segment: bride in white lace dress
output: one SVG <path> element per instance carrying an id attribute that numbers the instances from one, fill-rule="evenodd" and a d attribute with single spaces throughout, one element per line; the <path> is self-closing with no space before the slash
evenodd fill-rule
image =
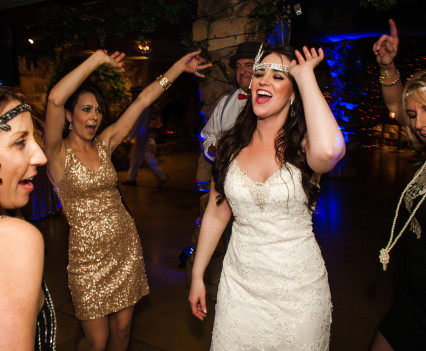
<path id="1" fill-rule="evenodd" d="M 343 137 L 331 111 L 318 87 L 313 71 L 324 57 L 323 51 L 303 47 L 303 53 L 286 48 L 266 49 L 255 61 L 249 101 L 232 128 L 218 140 L 210 200 L 203 218 L 192 275 L 192 282 L 189 299 L 193 314 L 202 321 L 206 317 L 205 289 L 202 276 L 232 212 L 235 216 L 230 243 L 224 260 L 217 300 L 211 350 L 289 350 L 293 351 L 328 350 L 331 319 L 331 302 L 326 269 L 312 229 L 312 214 L 318 194 L 318 187 L 310 181 L 313 172 L 324 173 L 332 169 L 345 153 Z"/>

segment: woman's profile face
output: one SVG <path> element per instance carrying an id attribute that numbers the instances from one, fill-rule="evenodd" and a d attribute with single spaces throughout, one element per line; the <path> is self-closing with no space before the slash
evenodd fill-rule
<path id="1" fill-rule="evenodd" d="M 27 204 L 30 194 L 34 187 L 31 180 L 37 175 L 36 167 L 45 164 L 47 160 L 41 149 L 34 139 L 32 118 L 30 112 L 26 111 L 19 114 L 6 123 L 12 128 L 7 131 L 0 131 L 0 204 L 2 208 L 9 209 L 13 209 L 22 207 Z M 5 106 L 0 113 L 2 115 L 13 108 L 19 105 L 20 101 L 12 101 Z"/>
<path id="2" fill-rule="evenodd" d="M 287 115 L 290 105 L 289 100 L 294 97 L 293 84 L 287 73 L 277 70 L 268 68 L 258 70 L 254 73 L 254 77 L 252 81 L 252 97 L 253 111 L 258 118 L 265 118 L 278 115 L 282 115 L 285 119 Z M 272 63 L 289 66 L 291 61 L 285 56 L 277 53 L 273 53 L 263 58 L 262 63 Z"/>
<path id="3" fill-rule="evenodd" d="M 411 126 L 416 133 L 422 141 L 426 143 L 426 104 L 420 102 L 409 95 L 406 100 L 406 112 L 410 119 Z M 422 92 L 425 102 L 426 100 L 426 91 Z"/>

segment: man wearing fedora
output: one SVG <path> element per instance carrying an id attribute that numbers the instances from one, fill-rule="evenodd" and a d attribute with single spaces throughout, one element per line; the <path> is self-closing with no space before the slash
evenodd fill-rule
<path id="1" fill-rule="evenodd" d="M 235 75 L 238 88 L 235 92 L 230 95 L 226 95 L 221 98 L 217 104 L 210 118 L 201 132 L 201 136 L 203 140 L 203 146 L 204 154 L 208 159 L 213 160 L 215 155 L 215 142 L 220 132 L 225 131 L 232 127 L 237 117 L 247 102 L 247 96 L 253 71 L 252 70 L 255 58 L 258 52 L 260 46 L 260 42 L 245 42 L 238 45 L 236 53 L 229 59 L 231 65 L 235 70 Z"/>

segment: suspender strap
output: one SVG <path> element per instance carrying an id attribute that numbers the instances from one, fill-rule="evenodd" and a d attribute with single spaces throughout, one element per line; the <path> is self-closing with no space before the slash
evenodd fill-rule
<path id="1" fill-rule="evenodd" d="M 230 101 L 232 97 L 235 92 L 231 94 L 226 98 L 224 105 L 223 106 L 223 107 L 221 115 L 221 127 L 223 124 L 222 125 L 223 120 L 223 116 L 226 108 Z"/>

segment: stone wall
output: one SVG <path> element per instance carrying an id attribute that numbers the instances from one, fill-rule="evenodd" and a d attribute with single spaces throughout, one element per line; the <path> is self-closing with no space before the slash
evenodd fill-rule
<path id="1" fill-rule="evenodd" d="M 40 118 L 44 119 L 44 112 L 46 104 L 46 99 L 47 87 L 49 83 L 49 79 L 52 73 L 51 64 L 49 63 L 40 63 L 36 68 L 32 65 L 28 66 L 24 59 L 19 59 L 20 89 L 26 96 L 26 100 L 33 108 Z"/>
<path id="2" fill-rule="evenodd" d="M 229 57 L 235 53 L 237 44 L 247 41 L 264 41 L 265 37 L 264 33 L 256 33 L 257 27 L 256 19 L 249 17 L 258 3 L 253 0 L 242 1 L 240 0 L 198 0 L 198 18 L 193 24 L 192 32 L 194 41 L 207 42 L 209 51 L 213 65 L 211 72 L 206 79 L 200 83 L 200 89 L 204 103 L 203 111 L 208 119 L 214 108 L 216 102 L 222 95 L 227 94 L 235 89 L 234 78 L 234 71 L 229 65 Z"/>

